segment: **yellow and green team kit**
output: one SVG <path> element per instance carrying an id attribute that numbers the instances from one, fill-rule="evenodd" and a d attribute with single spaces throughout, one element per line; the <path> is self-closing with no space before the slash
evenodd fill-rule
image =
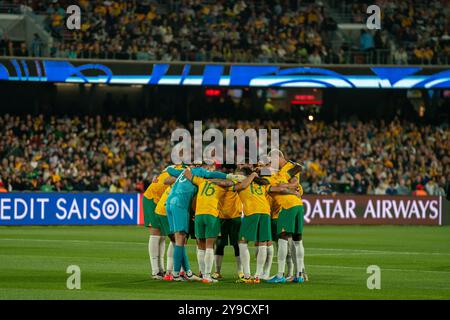
<path id="1" fill-rule="evenodd" d="M 166 188 L 156 206 L 154 211 L 155 215 L 154 216 L 154 223 L 153 227 L 158 229 L 161 231 L 161 235 L 166 236 L 170 234 L 170 230 L 166 211 L 165 203 L 170 193 L 171 189 L 171 187 L 170 186 Z"/>
<path id="2" fill-rule="evenodd" d="M 277 222 L 279 214 L 281 210 L 281 206 L 275 201 L 271 194 L 268 194 L 267 197 L 271 210 L 271 228 L 272 240 L 275 241 L 278 239 L 277 226 Z"/>
<path id="3" fill-rule="evenodd" d="M 270 185 L 259 185 L 253 182 L 245 189 L 238 192 L 234 191 L 233 187 L 225 188 L 219 186 L 208 180 L 195 176 L 192 182 L 200 187 L 196 199 L 194 199 L 192 205 L 195 210 L 195 233 L 197 238 L 202 239 L 216 237 L 221 234 L 218 241 L 222 241 L 224 245 L 228 245 L 228 238 L 231 245 L 237 244 L 239 239 L 244 239 L 248 241 L 266 241 L 274 239 L 283 232 L 296 234 L 303 233 L 303 204 L 301 199 L 295 195 L 277 194 L 269 194 Z M 143 197 L 144 221 L 145 226 L 152 226 L 161 230 L 163 235 L 169 235 L 169 230 L 165 207 L 166 200 L 170 192 L 170 187 L 163 183 L 170 175 L 164 170 L 147 189 Z M 286 183 L 293 177 L 288 172 L 296 166 L 289 162 L 275 174 L 265 178 L 274 186 Z M 300 172 L 295 175 L 299 182 L 298 191 L 303 194 L 300 182 Z M 267 217 L 269 228 L 267 233 L 266 223 Z M 245 217 L 241 219 L 242 209 Z M 179 170 L 183 166 L 174 166 Z"/>
<path id="4" fill-rule="evenodd" d="M 241 227 L 243 206 L 238 194 L 236 191 L 233 191 L 233 187 L 227 188 L 219 203 L 219 215 L 221 227 L 221 234 L 216 244 L 223 247 L 229 245 L 237 245 L 239 241 L 239 232 Z"/>
<path id="5" fill-rule="evenodd" d="M 197 239 L 215 238 L 219 236 L 221 227 L 219 216 L 219 202 L 225 193 L 226 189 L 206 179 L 200 177 L 194 176 L 192 180 L 193 183 L 198 186 L 197 198 L 195 208 L 195 235 Z"/>
<path id="6" fill-rule="evenodd" d="M 276 232 L 278 235 L 282 233 L 301 234 L 303 231 L 303 203 L 301 199 L 295 195 L 277 194 L 272 194 L 273 199 L 280 208 L 279 210 L 278 217 L 272 224 L 276 224 Z M 276 174 L 266 178 L 270 183 L 272 185 L 276 185 L 289 183 L 289 181 L 293 176 L 291 176 L 290 172 L 296 165 L 288 161 Z M 302 190 L 300 184 L 300 175 L 298 172 L 295 176 L 299 180 L 299 191 L 302 195 Z"/>
<path id="7" fill-rule="evenodd" d="M 244 216 L 240 230 L 239 236 L 240 240 L 256 242 L 254 241 L 262 242 L 271 240 L 271 223 L 270 214 L 271 210 L 270 205 L 267 199 L 267 196 L 270 191 L 270 185 L 260 185 L 252 181 L 248 187 L 238 192 L 243 205 Z"/>
<path id="8" fill-rule="evenodd" d="M 157 223 L 155 215 L 155 209 L 157 205 L 165 191 L 169 186 L 164 183 L 166 179 L 170 177 L 170 175 L 165 169 L 150 185 L 146 190 L 143 195 L 143 200 L 144 222 L 144 226 L 153 226 Z M 177 165 L 173 167 L 176 169 L 181 169 L 182 167 L 181 165 Z"/>

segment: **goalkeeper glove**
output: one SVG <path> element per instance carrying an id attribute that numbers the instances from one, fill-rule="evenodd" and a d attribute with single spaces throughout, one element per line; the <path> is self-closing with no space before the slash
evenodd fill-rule
<path id="1" fill-rule="evenodd" d="M 243 175 L 227 174 L 226 179 L 229 180 L 230 180 L 236 183 L 237 182 L 241 182 L 247 177 Z"/>

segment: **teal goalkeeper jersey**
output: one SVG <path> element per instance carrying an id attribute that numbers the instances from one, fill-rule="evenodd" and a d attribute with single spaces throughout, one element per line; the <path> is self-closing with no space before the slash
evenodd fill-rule
<path id="1" fill-rule="evenodd" d="M 191 204 L 192 199 L 197 191 L 197 186 L 192 183 L 191 181 L 184 177 L 183 172 L 184 170 L 175 169 L 170 166 L 166 171 L 172 176 L 177 177 L 177 179 L 173 185 L 170 193 L 167 199 L 166 203 L 171 203 L 175 204 L 180 207 L 185 208 L 189 208 Z M 191 169 L 193 175 L 196 176 L 208 179 L 226 179 L 227 175 L 225 173 L 219 172 L 209 171 L 203 168 L 200 167 Z"/>

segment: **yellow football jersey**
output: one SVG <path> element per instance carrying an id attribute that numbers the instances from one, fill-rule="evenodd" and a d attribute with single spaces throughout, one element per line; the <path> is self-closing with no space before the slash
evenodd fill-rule
<path id="1" fill-rule="evenodd" d="M 233 191 L 231 187 L 227 190 L 226 190 L 223 196 L 220 200 L 219 205 L 219 218 L 224 219 L 232 219 L 237 218 L 242 216 L 243 206 L 240 198 L 237 192 Z"/>
<path id="2" fill-rule="evenodd" d="M 165 168 L 165 170 L 156 178 L 156 182 L 152 182 L 145 192 L 144 191 L 144 196 L 148 199 L 153 200 L 156 205 L 159 201 L 165 190 L 167 189 L 168 185 L 164 184 L 165 180 L 170 177 Z M 183 168 L 182 167 L 181 165 L 176 165 L 178 166 L 174 166 L 174 168 L 179 169 Z"/>
<path id="3" fill-rule="evenodd" d="M 287 162 L 281 169 L 279 173 L 280 174 L 289 181 L 292 177 L 289 173 L 289 170 L 293 169 L 295 166 L 296 165 L 291 162 Z M 303 195 L 303 191 L 302 187 L 300 183 L 300 172 L 299 172 L 293 177 L 296 177 L 298 181 L 298 190 L 301 196 Z M 302 199 L 298 197 L 297 197 L 299 200 L 299 204 L 297 205 L 303 205 Z"/>
<path id="4" fill-rule="evenodd" d="M 238 192 L 243 205 L 244 216 L 248 216 L 254 214 L 270 214 L 270 205 L 267 199 L 267 195 L 270 190 L 270 185 L 259 185 L 253 182 L 246 188 Z"/>
<path id="5" fill-rule="evenodd" d="M 225 192 L 225 189 L 210 181 L 206 179 L 200 177 L 194 176 L 192 182 L 199 187 L 198 188 L 196 203 L 195 215 L 208 214 L 215 216 L 219 216 L 219 203 Z"/>
<path id="6" fill-rule="evenodd" d="M 282 167 L 280 171 L 281 173 L 281 175 L 284 175 L 289 181 L 292 177 L 289 173 L 289 170 L 293 169 L 295 166 L 296 165 L 291 162 L 288 162 Z M 303 190 L 300 181 L 300 172 L 298 172 L 294 177 L 296 177 L 298 181 L 298 190 L 301 197 L 303 194 Z"/>
<path id="7" fill-rule="evenodd" d="M 281 167 L 277 174 L 287 179 L 288 180 L 290 180 L 293 176 L 290 175 L 289 171 L 295 167 L 295 164 L 291 162 L 287 162 L 282 168 Z"/>
<path id="8" fill-rule="evenodd" d="M 268 194 L 267 197 L 268 200 L 270 205 L 271 214 L 271 218 L 274 219 L 278 219 L 279 214 L 281 210 L 281 206 L 276 202 L 271 194 Z"/>
<path id="9" fill-rule="evenodd" d="M 303 196 L 303 189 L 300 182 L 300 173 L 298 173 L 294 176 L 297 178 L 298 182 L 298 191 L 300 195 L 300 197 Z M 301 201 L 301 198 L 300 199 Z M 303 203 L 302 204 L 303 206 Z"/>
<path id="10" fill-rule="evenodd" d="M 167 215 L 166 211 L 165 202 L 166 202 L 171 190 L 171 188 L 172 187 L 168 186 L 163 193 L 159 200 L 155 209 L 155 213 L 159 215 L 165 216 Z"/>
<path id="11" fill-rule="evenodd" d="M 273 194 L 272 197 L 278 204 L 283 209 L 289 209 L 295 206 L 303 205 L 301 198 L 300 198 L 295 195 Z M 285 167 L 293 164 L 289 163 L 279 170 L 280 171 L 273 175 L 269 177 L 264 178 L 269 181 L 271 185 L 276 186 L 276 185 L 288 183 L 291 178 Z"/>

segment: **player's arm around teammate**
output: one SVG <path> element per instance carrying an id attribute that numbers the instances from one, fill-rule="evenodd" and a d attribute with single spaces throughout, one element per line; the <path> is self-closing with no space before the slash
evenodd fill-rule
<path id="1" fill-rule="evenodd" d="M 239 196 L 243 204 L 244 211 L 244 215 L 239 236 L 240 240 L 239 245 L 240 259 L 243 266 L 244 276 L 238 282 L 249 283 L 259 283 L 265 272 L 264 271 L 266 266 L 268 243 L 271 239 L 271 230 L 270 205 L 267 199 L 267 195 L 271 188 L 266 181 L 259 178 L 256 172 L 249 173 L 249 169 L 244 168 L 243 172 L 250 175 L 244 181 L 235 185 L 235 190 L 239 192 Z M 252 280 L 250 273 L 250 256 L 248 246 L 248 242 L 254 242 L 258 245 L 257 263 L 255 276 Z M 275 187 L 274 192 L 284 191 L 285 189 Z"/>
<path id="2" fill-rule="evenodd" d="M 298 233 L 293 234 L 292 238 L 293 242 L 291 247 L 292 247 L 291 251 L 295 252 L 294 262 L 296 269 L 296 275 L 297 279 L 301 278 L 305 281 L 308 281 L 308 276 L 305 269 L 304 259 L 305 253 L 303 242 L 303 223 L 304 211 L 303 202 L 301 198 L 303 194 L 303 189 L 300 183 L 300 173 L 298 173 L 288 181 L 289 183 L 298 187 L 295 188 L 297 197 L 300 199 L 300 204 L 299 221 L 301 218 L 301 228 Z"/>
<path id="3" fill-rule="evenodd" d="M 149 228 L 150 234 L 148 248 L 149 255 L 152 272 L 152 278 L 160 280 L 164 275 L 164 260 L 166 235 L 162 230 L 161 220 L 155 212 L 157 206 L 166 189 L 167 189 L 170 183 L 166 183 L 170 176 L 166 168 L 162 173 L 155 177 L 150 185 L 144 193 L 143 198 L 144 221 L 144 225 Z"/>
<path id="4" fill-rule="evenodd" d="M 186 249 L 186 238 L 189 233 L 190 209 L 193 198 L 198 188 L 183 175 L 188 171 L 192 171 L 192 175 L 204 178 L 213 179 L 231 179 L 232 177 L 220 172 L 210 171 L 204 167 L 199 166 L 186 170 L 176 170 L 172 168 L 168 169 L 169 174 L 177 178 L 173 186 L 166 203 L 167 215 L 169 219 L 169 225 L 172 231 L 175 235 L 174 262 L 173 281 L 193 280 L 197 281 L 202 279 L 193 274 L 190 265 Z M 185 274 L 182 278 L 180 274 L 181 268 L 185 269 Z"/>
<path id="5" fill-rule="evenodd" d="M 275 283 L 281 283 L 286 282 L 285 273 L 285 267 L 289 248 L 293 257 L 294 263 L 297 267 L 296 274 L 292 281 L 300 283 L 304 281 L 302 274 L 302 252 L 300 242 L 293 240 L 293 236 L 298 237 L 303 231 L 303 208 L 301 199 L 297 195 L 278 195 L 274 197 L 281 207 L 277 223 L 278 243 L 278 252 L 277 256 L 278 262 L 278 273 L 268 282 Z M 280 150 L 277 154 L 271 156 L 278 156 L 278 162 L 281 169 L 270 177 L 271 183 L 273 185 L 293 184 L 292 180 L 293 176 L 299 176 L 302 167 L 285 159 Z"/>
<path id="6" fill-rule="evenodd" d="M 289 266 L 289 256 L 291 256 L 296 270 L 295 277 L 294 276 L 287 278 L 287 281 L 308 281 L 308 276 L 305 270 L 304 257 L 305 254 L 303 242 L 303 222 L 304 210 L 303 203 L 301 198 L 303 194 L 303 189 L 300 183 L 300 174 L 303 168 L 303 166 L 290 160 L 285 166 L 288 170 L 284 170 L 284 174 L 291 177 L 287 183 L 278 184 L 296 192 L 296 195 L 299 199 L 299 204 L 298 223 L 299 227 L 297 233 L 292 234 L 292 239 L 289 244 L 288 257 L 288 268 Z M 291 275 L 290 269 L 288 274 Z"/>
<path id="7" fill-rule="evenodd" d="M 234 249 L 234 253 L 236 262 L 236 269 L 238 277 L 241 278 L 244 276 L 239 252 L 239 234 L 242 221 L 242 213 L 243 209 L 241 201 L 238 194 L 233 187 L 229 187 L 219 202 L 219 217 L 221 225 L 221 233 L 216 242 L 215 255 L 215 272 L 212 276 L 213 278 L 218 279 L 222 278 L 221 271 L 225 248 L 227 245 L 231 245 Z"/>
<path id="8" fill-rule="evenodd" d="M 197 257 L 202 275 L 202 282 L 207 283 L 218 282 L 211 277 L 211 273 L 214 260 L 214 245 L 217 238 L 220 233 L 220 221 L 218 217 L 219 213 L 218 209 L 220 200 L 225 192 L 224 188 L 232 185 L 232 181 L 216 179 L 208 180 L 200 177 L 194 176 L 189 169 L 183 175 L 199 188 L 197 195 L 195 214 L 195 235 L 197 239 L 198 250 L 197 251 Z"/>
<path id="9" fill-rule="evenodd" d="M 155 209 L 155 213 L 156 219 L 158 223 L 161 234 L 164 238 L 164 245 L 165 243 L 165 236 L 168 236 L 170 240 L 169 246 L 167 250 L 167 261 L 165 274 L 163 276 L 163 280 L 172 280 L 173 262 L 173 258 L 174 240 L 175 242 L 174 236 L 170 231 L 165 204 L 171 189 L 170 185 L 164 192 Z M 164 265 L 164 248 L 161 248 L 160 257 L 162 261 L 162 265 Z"/>

